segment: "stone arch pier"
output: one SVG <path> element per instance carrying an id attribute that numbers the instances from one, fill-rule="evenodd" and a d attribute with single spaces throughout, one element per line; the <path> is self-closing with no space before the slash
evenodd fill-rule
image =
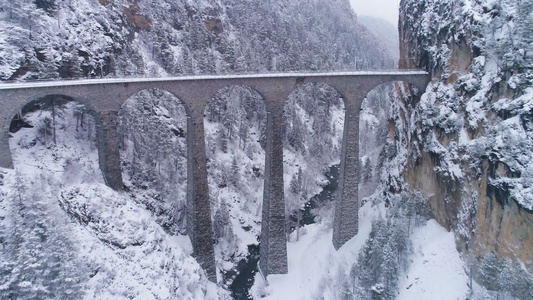
<path id="1" fill-rule="evenodd" d="M 169 78 L 103 79 L 0 84 L 0 167 L 14 168 L 8 142 L 10 124 L 16 114 L 27 104 L 46 95 L 63 95 L 86 105 L 96 115 L 98 147 L 101 169 L 108 185 L 118 191 L 123 189 L 117 128 L 119 110 L 127 99 L 143 90 L 158 88 L 170 92 L 181 100 L 187 111 L 187 143 L 188 147 L 187 188 L 187 230 L 192 243 L 195 256 L 206 272 L 210 280 L 216 281 L 212 227 L 207 177 L 204 131 L 204 113 L 207 103 L 223 88 L 234 85 L 247 86 L 258 92 L 265 101 L 267 112 L 267 139 L 265 163 L 265 176 L 260 255 L 260 268 L 264 275 L 288 273 L 288 268 L 285 229 L 285 213 L 283 169 L 283 111 L 285 102 L 291 92 L 301 85 L 316 82 L 327 84 L 335 88 L 345 101 L 345 115 L 344 134 L 342 143 L 339 188 L 336 199 L 334 222 L 333 244 L 337 249 L 358 233 L 358 171 L 359 113 L 362 102 L 370 90 L 384 82 L 401 81 L 410 83 L 422 91 L 430 81 L 430 74 L 420 71 L 395 71 L 391 72 L 360 72 L 302 73 L 212 76 L 196 76 Z"/>

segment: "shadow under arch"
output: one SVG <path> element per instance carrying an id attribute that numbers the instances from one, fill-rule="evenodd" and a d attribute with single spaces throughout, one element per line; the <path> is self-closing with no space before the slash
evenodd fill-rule
<path id="1" fill-rule="evenodd" d="M 240 257 L 244 258 L 251 252 L 255 250 L 255 245 L 250 247 L 238 239 L 245 236 L 247 241 L 254 241 L 261 232 L 261 225 L 264 183 L 267 112 L 265 98 L 256 90 L 251 87 L 239 85 L 230 85 L 219 90 L 208 102 L 205 108 L 203 121 L 205 130 L 205 139 L 210 199 L 214 238 L 217 242 L 222 238 L 232 245 L 231 253 L 219 246 L 215 248 L 217 268 L 221 270 L 223 275 L 223 281 L 227 283 L 232 282 L 230 288 L 234 294 L 248 293 L 248 289 L 240 289 L 240 275 L 229 272 L 239 265 L 231 263 L 230 257 Z"/>
<path id="2" fill-rule="evenodd" d="M 139 200 L 153 212 L 157 222 L 171 234 L 186 233 L 186 213 L 188 166 L 187 148 L 188 146 L 187 131 L 188 111 L 186 104 L 168 90 L 156 88 L 142 90 L 130 95 L 120 108 L 118 115 L 118 140 L 123 179 L 126 190 L 135 191 Z"/>
<path id="3" fill-rule="evenodd" d="M 293 229 L 303 225 L 314 223 L 314 218 L 310 209 L 330 205 L 334 198 L 331 192 L 325 193 L 319 197 L 308 193 L 315 193 L 317 187 L 321 186 L 325 190 L 332 189 L 336 184 L 337 178 L 326 178 L 325 174 L 338 167 L 344 126 L 344 97 L 340 91 L 331 85 L 319 81 L 299 85 L 288 97 L 284 107 L 284 135 L 283 140 L 286 153 L 290 153 L 291 158 L 284 158 L 284 171 L 287 178 L 285 186 L 287 217 L 287 226 L 288 234 Z M 319 184 L 328 182 L 325 187 Z"/>

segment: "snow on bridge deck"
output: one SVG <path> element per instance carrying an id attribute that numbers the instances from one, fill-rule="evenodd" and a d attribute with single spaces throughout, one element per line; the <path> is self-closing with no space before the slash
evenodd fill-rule
<path id="1" fill-rule="evenodd" d="M 215 75 L 197 75 L 174 77 L 150 78 L 115 78 L 93 79 L 82 79 L 42 80 L 23 82 L 0 82 L 0 90 L 55 87 L 83 85 L 89 85 L 110 84 L 160 82 L 183 81 L 212 80 L 256 79 L 269 78 L 275 78 L 326 77 L 342 77 L 365 76 L 409 76 L 416 75 L 429 76 L 429 72 L 418 70 L 393 70 L 387 71 L 380 70 L 376 71 L 333 72 L 329 72 L 279 73 L 247 74 Z"/>

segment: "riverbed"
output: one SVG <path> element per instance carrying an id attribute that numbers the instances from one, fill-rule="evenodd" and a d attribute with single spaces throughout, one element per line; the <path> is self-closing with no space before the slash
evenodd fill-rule
<path id="1" fill-rule="evenodd" d="M 232 293 L 232 297 L 237 300 L 244 300 L 253 299 L 249 293 L 250 288 L 253 286 L 255 274 L 259 271 L 257 267 L 259 259 L 259 253 L 260 245 L 249 245 L 248 247 L 249 253 L 246 260 L 241 261 L 238 266 L 239 273 L 230 286 L 230 290 Z M 300 210 L 300 220 L 299 225 L 303 226 L 315 223 L 316 214 L 315 216 L 316 209 L 333 201 L 338 185 L 339 169 L 339 165 L 332 165 L 326 173 L 325 175 L 329 182 L 325 185 L 320 193 L 314 196 L 305 204 L 303 209 Z M 298 223 L 298 215 L 295 213 L 290 216 L 293 225 Z M 297 228 L 295 225 L 291 227 L 291 231 Z"/>

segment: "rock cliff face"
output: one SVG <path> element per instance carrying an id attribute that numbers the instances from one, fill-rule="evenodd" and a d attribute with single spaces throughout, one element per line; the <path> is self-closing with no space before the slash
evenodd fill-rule
<path id="1" fill-rule="evenodd" d="M 481 259 L 491 253 L 523 263 L 529 272 L 533 271 L 533 198 L 532 194 L 533 148 L 533 103 L 532 74 L 533 48 L 531 32 L 533 1 L 445 1 L 427 0 L 423 1 L 403 0 L 400 6 L 400 68 L 424 68 L 432 74 L 433 81 L 421 97 L 415 98 L 405 92 L 401 107 L 393 119 L 397 153 L 405 153 L 405 159 L 401 163 L 405 187 L 422 190 L 429 199 L 434 216 L 442 225 L 456 233 L 458 248 Z"/>

